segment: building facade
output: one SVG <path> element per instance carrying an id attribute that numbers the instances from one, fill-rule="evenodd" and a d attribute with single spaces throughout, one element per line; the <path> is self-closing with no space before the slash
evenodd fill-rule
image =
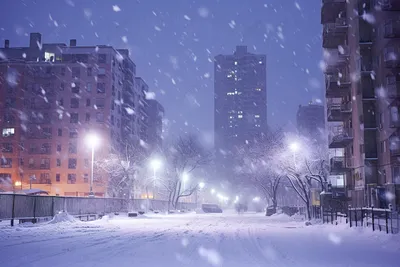
<path id="1" fill-rule="evenodd" d="M 235 52 L 231 55 L 219 55 L 215 57 L 214 70 L 214 129 L 215 139 L 214 144 L 216 149 L 228 153 L 236 146 L 252 140 L 266 131 L 267 127 L 267 104 L 266 81 L 266 55 L 261 55 L 249 53 L 246 46 L 237 46 Z"/>
<path id="2" fill-rule="evenodd" d="M 147 129 L 147 133 L 148 143 L 151 146 L 152 150 L 162 149 L 163 137 L 163 124 L 164 112 L 165 114 L 164 108 L 157 100 L 153 99 L 148 99 L 147 102 L 149 107 L 148 110 L 149 120 L 149 124 Z"/>
<path id="3" fill-rule="evenodd" d="M 318 142 L 322 139 L 325 133 L 325 113 L 324 106 L 317 104 L 310 103 L 305 106 L 300 105 L 297 112 L 297 130 L 299 134 L 306 137 Z"/>
<path id="4" fill-rule="evenodd" d="M 43 44 L 40 33 L 31 33 L 29 47 L 11 47 L 7 39 L 4 48 L 0 49 L 3 56 L 0 60 L 0 125 L 2 132 L 0 139 L 2 147 L 2 158 L 0 168 L 0 185 L 10 187 L 14 190 L 25 189 L 30 187 L 43 189 L 53 195 L 68 196 L 88 196 L 91 176 L 91 151 L 84 139 L 90 133 L 96 134 L 101 141 L 95 150 L 95 160 L 106 158 L 112 148 L 115 152 L 123 148 L 125 142 L 138 142 L 141 122 L 134 115 L 139 113 L 139 104 L 141 92 L 137 91 L 136 80 L 136 67 L 126 50 L 117 50 L 110 46 L 77 46 L 76 40 L 71 40 L 69 45 L 63 44 Z M 107 175 L 96 167 L 94 175 L 94 191 L 96 196 L 104 196 L 107 188 Z"/>
<path id="5" fill-rule="evenodd" d="M 390 204 L 396 207 L 400 206 L 399 175 L 400 154 L 399 123 L 398 112 L 399 108 L 400 86 L 399 72 L 400 66 L 400 2 L 396 0 L 324 0 L 321 12 L 321 22 L 323 26 L 323 44 L 326 67 L 325 72 L 327 107 L 327 116 L 330 126 L 329 147 L 331 151 L 331 174 L 343 177 L 350 205 L 357 206 L 365 206 L 386 207 Z"/>

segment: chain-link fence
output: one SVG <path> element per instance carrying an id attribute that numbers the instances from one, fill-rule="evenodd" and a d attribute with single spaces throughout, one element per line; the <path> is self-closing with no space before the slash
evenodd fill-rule
<path id="1" fill-rule="evenodd" d="M 98 215 L 116 212 L 123 212 L 145 210 L 152 210 L 167 211 L 168 205 L 167 201 L 147 199 L 127 199 L 105 198 L 90 198 L 68 197 L 44 196 L 38 196 L 11 194 L 0 194 L 0 220 L 27 219 L 32 219 L 48 217 L 52 217 L 57 213 L 61 211 L 66 211 L 70 214 L 75 216 Z M 178 203 L 178 209 L 194 209 L 197 205 L 194 203 Z"/>

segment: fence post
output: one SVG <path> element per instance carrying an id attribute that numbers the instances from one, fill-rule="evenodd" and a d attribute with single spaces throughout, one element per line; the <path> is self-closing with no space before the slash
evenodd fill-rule
<path id="1" fill-rule="evenodd" d="M 363 210 L 361 210 L 361 226 L 363 226 L 364 214 Z"/>
<path id="2" fill-rule="evenodd" d="M 385 209 L 385 217 L 386 231 L 387 235 L 389 233 L 388 220 L 388 216 L 389 210 Z"/>
<path id="3" fill-rule="evenodd" d="M 33 199 L 34 197 L 34 203 L 33 212 L 34 222 L 36 219 L 36 198 L 38 197 L 34 196 Z"/>
<path id="4" fill-rule="evenodd" d="M 355 208 L 354 212 L 355 210 L 355 226 L 358 227 L 358 223 L 357 219 L 358 215 L 357 208 Z M 362 207 L 361 210 L 362 212 Z"/>
<path id="5" fill-rule="evenodd" d="M 390 214 L 391 215 L 390 218 L 391 230 L 392 235 L 393 233 L 393 215 L 392 204 L 389 204 L 389 208 Z"/>
<path id="6" fill-rule="evenodd" d="M 372 217 L 372 227 L 373 231 L 375 231 L 374 218 L 374 211 L 373 213 L 374 208 L 372 205 L 371 209 Z"/>
<path id="7" fill-rule="evenodd" d="M 52 205 L 51 210 L 52 208 L 51 213 L 52 217 L 56 216 L 55 215 L 55 197 L 52 197 Z"/>
<path id="8" fill-rule="evenodd" d="M 350 229 L 352 227 L 352 223 L 351 210 L 351 205 L 349 205 L 348 208 L 348 214 Z"/>
<path id="9" fill-rule="evenodd" d="M 11 225 L 13 228 L 14 224 L 15 210 L 15 196 L 17 195 L 13 194 L 12 207 L 12 214 Z"/>
<path id="10" fill-rule="evenodd" d="M 333 214 L 333 210 L 330 211 L 331 215 L 331 224 L 333 224 L 333 220 L 334 218 Z"/>

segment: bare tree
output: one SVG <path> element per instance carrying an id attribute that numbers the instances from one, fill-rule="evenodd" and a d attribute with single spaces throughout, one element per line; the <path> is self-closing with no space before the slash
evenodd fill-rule
<path id="1" fill-rule="evenodd" d="M 97 169 L 106 172 L 108 175 L 108 194 L 113 197 L 118 197 L 133 198 L 134 190 L 134 185 L 137 180 L 138 173 L 147 157 L 147 153 L 143 147 L 132 145 L 134 144 L 125 143 L 120 148 L 112 147 L 111 152 L 108 156 L 95 162 Z"/>
<path id="2" fill-rule="evenodd" d="M 165 172 L 163 182 L 164 187 L 168 193 L 168 207 L 172 204 L 172 208 L 176 208 L 180 199 L 191 195 L 198 190 L 198 181 L 189 176 L 197 171 L 196 170 L 208 164 L 211 160 L 211 153 L 209 152 L 202 146 L 194 135 L 189 134 L 184 136 L 179 137 L 175 144 L 165 151 L 165 157 L 169 168 Z"/>
<path id="3" fill-rule="evenodd" d="M 279 191 L 279 187 L 283 176 L 282 174 L 274 171 L 271 167 L 275 162 L 274 155 L 279 152 L 283 145 L 283 134 L 281 130 L 279 130 L 268 133 L 250 143 L 249 141 L 239 149 L 237 154 L 241 160 L 238 162 L 242 163 L 238 166 L 237 171 L 241 177 L 240 183 L 245 184 L 249 184 L 249 183 L 262 193 L 264 197 L 272 202 L 274 208 L 277 208 L 277 195 Z"/>

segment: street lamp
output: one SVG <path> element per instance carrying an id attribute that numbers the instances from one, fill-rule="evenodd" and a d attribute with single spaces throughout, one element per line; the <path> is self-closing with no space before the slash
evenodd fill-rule
<path id="1" fill-rule="evenodd" d="M 94 197 L 93 187 L 94 173 L 94 153 L 95 147 L 97 147 L 99 143 L 100 140 L 99 140 L 98 136 L 92 133 L 93 134 L 88 134 L 86 137 L 86 143 L 91 149 L 91 171 L 90 188 L 89 197 Z"/>
<path id="2" fill-rule="evenodd" d="M 156 174 L 157 170 L 161 167 L 162 163 L 159 159 L 153 159 L 150 163 L 150 164 L 153 169 L 153 199 L 155 199 L 155 195 L 156 181 Z"/>
<path id="3" fill-rule="evenodd" d="M 205 187 L 205 183 L 204 182 L 200 182 L 199 184 L 199 188 L 202 189 Z"/>
<path id="4" fill-rule="evenodd" d="M 299 150 L 300 146 L 297 142 L 294 142 L 290 144 L 289 147 L 289 148 L 293 153 L 294 168 L 296 169 L 296 152 Z"/>
<path id="5" fill-rule="evenodd" d="M 211 191 L 211 194 L 215 194 L 215 189 L 211 189 L 210 193 Z"/>

